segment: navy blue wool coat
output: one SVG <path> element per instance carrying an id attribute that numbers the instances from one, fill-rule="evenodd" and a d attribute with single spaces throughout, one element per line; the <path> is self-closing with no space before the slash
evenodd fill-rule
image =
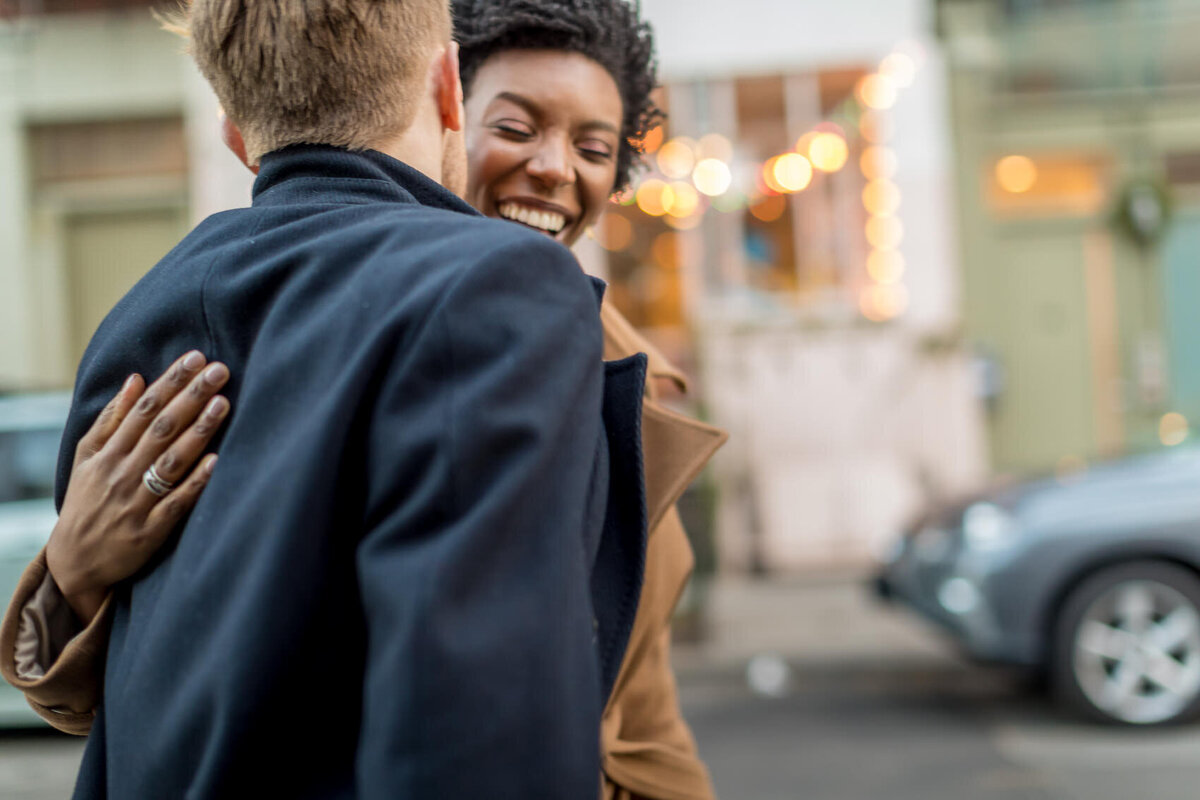
<path id="1" fill-rule="evenodd" d="M 178 798 L 592 798 L 599 791 L 599 714 L 624 652 L 640 589 L 646 527 L 638 432 L 645 357 L 602 365 L 597 292 L 567 250 L 538 233 L 481 216 L 426 176 L 380 153 L 301 145 L 265 156 L 251 207 L 217 214 L 198 226 L 124 297 L 101 326 L 82 360 L 59 466 L 60 504 L 77 441 L 131 371 L 154 377 L 190 347 L 229 364 L 233 413 L 219 442 L 220 464 L 174 544 L 135 579 L 118 586 L 103 698 L 84 757 L 75 797 L 127 800 Z"/>

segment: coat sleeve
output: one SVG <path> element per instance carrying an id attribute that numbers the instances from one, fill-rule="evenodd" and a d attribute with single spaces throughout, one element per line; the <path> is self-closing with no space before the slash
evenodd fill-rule
<path id="1" fill-rule="evenodd" d="M 357 771 L 361 797 L 596 797 L 599 777 L 599 685 L 588 584 L 588 501 L 607 489 L 596 466 L 601 445 L 602 360 L 597 305 L 591 286 L 567 251 L 546 239 L 494 252 L 461 276 L 445 294 L 415 340 L 403 344 L 390 366 L 369 426 L 367 533 L 356 554 L 369 643 Z"/>
<path id="2" fill-rule="evenodd" d="M 81 629 L 48 572 L 44 550 L 26 569 L 0 626 L 0 672 L 9 683 L 23 692 L 32 708 L 55 728 L 71 734 L 85 735 L 89 732 L 102 689 L 104 661 L 111 617 L 111 594 L 88 626 Z"/>

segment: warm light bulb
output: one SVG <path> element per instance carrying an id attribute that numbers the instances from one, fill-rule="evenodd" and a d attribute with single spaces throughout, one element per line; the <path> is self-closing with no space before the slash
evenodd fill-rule
<path id="1" fill-rule="evenodd" d="M 1184 442 L 1188 437 L 1190 430 L 1188 420 L 1182 414 L 1175 412 L 1166 413 L 1160 420 L 1159 427 L 1159 438 L 1164 446 L 1175 446 Z"/>
<path id="2" fill-rule="evenodd" d="M 732 174 L 727 164 L 723 161 L 716 158 L 706 158 L 698 163 L 693 171 L 692 178 L 697 189 L 702 193 L 711 197 L 719 196 L 728 191 L 732 183 Z"/>
<path id="3" fill-rule="evenodd" d="M 670 203 L 666 207 L 667 213 L 676 218 L 684 218 L 692 216 L 699 209 L 700 199 L 698 194 L 691 184 L 680 181 L 668 185 L 671 193 Z"/>
<path id="4" fill-rule="evenodd" d="M 859 81 L 856 90 L 857 97 L 866 107 L 877 110 L 885 110 L 893 107 L 897 99 L 897 89 L 895 81 L 889 75 L 877 74 L 868 74 Z"/>
<path id="5" fill-rule="evenodd" d="M 836 133 L 823 132 L 815 135 L 808 146 L 808 155 L 814 167 L 824 172 L 832 173 L 841 169 L 845 164 L 849 155 L 849 150 L 845 139 Z"/>
<path id="6" fill-rule="evenodd" d="M 780 156 L 776 159 L 772 169 L 772 175 L 778 185 L 786 192 L 796 192 L 803 191 L 811 182 L 813 175 L 812 166 L 808 159 L 798 153 L 788 153 Z"/>
<path id="7" fill-rule="evenodd" d="M 875 216 L 887 217 L 895 214 L 901 202 L 901 194 L 897 186 L 889 180 L 881 179 L 868 182 L 862 193 L 862 198 L 864 206 L 869 213 Z"/>
<path id="8" fill-rule="evenodd" d="M 638 207 L 645 213 L 652 216 L 661 216 L 665 214 L 673 197 L 673 192 L 665 182 L 659 179 L 654 178 L 644 181 L 638 188 L 635 196 Z"/>
<path id="9" fill-rule="evenodd" d="M 671 140 L 662 145 L 657 154 L 657 163 L 661 171 L 669 178 L 680 179 L 687 177 L 695 166 L 695 154 L 692 143 L 683 137 L 679 137 Z"/>
<path id="10" fill-rule="evenodd" d="M 878 250 L 894 250 L 898 248 L 903 238 L 903 227 L 896 217 L 872 217 L 866 224 L 866 236 L 870 244 Z"/>
<path id="11" fill-rule="evenodd" d="M 906 267 L 905 260 L 899 252 L 892 250 L 872 250 L 867 259 L 867 272 L 870 278 L 879 284 L 894 284 L 899 282 L 903 277 Z"/>
<path id="12" fill-rule="evenodd" d="M 889 179 L 895 176 L 898 166 L 898 158 L 894 150 L 884 146 L 874 145 L 866 148 L 861 155 L 859 163 L 862 174 L 868 180 Z"/>
<path id="13" fill-rule="evenodd" d="M 1018 155 L 1010 155 L 999 160 L 996 165 L 995 170 L 996 179 L 1001 188 L 1010 193 L 1018 194 L 1026 192 L 1033 188 L 1037 180 L 1038 172 L 1035 162 L 1026 156 Z"/>

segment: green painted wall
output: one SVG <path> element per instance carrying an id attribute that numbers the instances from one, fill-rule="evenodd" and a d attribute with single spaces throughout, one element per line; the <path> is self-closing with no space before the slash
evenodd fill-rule
<path id="1" fill-rule="evenodd" d="M 1188 210 L 1177 218 L 1164 245 L 1164 266 L 1165 274 L 1163 297 L 1167 330 L 1170 372 L 1172 377 L 1171 407 L 1187 417 L 1194 427 L 1200 424 L 1200 210 Z"/>

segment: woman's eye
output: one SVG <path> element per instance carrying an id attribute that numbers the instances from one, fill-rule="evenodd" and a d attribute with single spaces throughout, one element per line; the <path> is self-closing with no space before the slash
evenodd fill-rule
<path id="1" fill-rule="evenodd" d="M 534 135 L 533 131 L 529 126 L 513 121 L 503 121 L 492 124 L 493 129 L 505 135 L 516 138 L 525 139 L 530 138 Z"/>
<path id="2" fill-rule="evenodd" d="M 602 142 L 585 142 L 578 145 L 581 152 L 586 158 L 597 160 L 608 160 L 612 158 L 612 149 L 606 144 Z"/>

